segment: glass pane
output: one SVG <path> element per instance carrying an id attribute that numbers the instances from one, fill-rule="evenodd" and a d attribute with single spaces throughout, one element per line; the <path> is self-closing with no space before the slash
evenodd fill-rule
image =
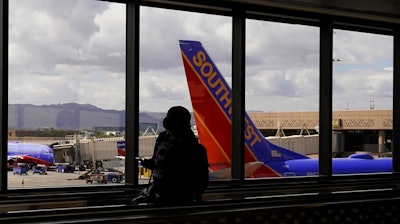
<path id="1" fill-rule="evenodd" d="M 146 136 L 141 136 L 139 141 L 143 143 L 139 149 L 140 157 L 149 158 L 153 155 L 154 144 L 156 136 L 165 129 L 162 122 L 169 108 L 179 105 L 188 109 L 192 114 L 192 125 L 194 131 L 198 136 L 201 143 L 206 147 L 211 170 L 210 175 L 217 179 L 230 178 L 230 133 L 230 125 L 226 128 L 217 128 L 220 122 L 229 123 L 216 100 L 221 98 L 221 94 L 226 94 L 225 89 L 215 95 L 210 94 L 217 92 L 216 88 L 229 85 L 220 83 L 221 79 L 216 83 L 210 78 L 209 81 L 215 85 L 213 89 L 205 82 L 201 82 L 201 78 L 215 77 L 211 75 L 218 68 L 223 77 L 227 77 L 227 83 L 230 83 L 231 71 L 231 18 L 221 16 L 146 7 L 142 7 L 140 39 L 141 43 L 140 54 L 140 123 L 151 123 L 157 126 L 156 132 L 148 132 Z M 213 176 L 218 170 L 221 174 L 224 167 L 227 171 L 225 176 Z M 148 170 L 140 177 L 145 181 L 149 177 Z M 197 57 L 198 63 L 192 61 L 193 55 Z M 226 138 L 215 138 L 220 135 L 226 136 Z M 222 149 L 219 140 L 224 140 Z M 188 42 L 187 40 L 200 42 L 202 47 L 196 42 Z M 207 58 L 202 52 L 208 52 Z M 214 120 L 220 116 L 223 120 Z M 209 64 L 212 58 L 214 65 Z M 185 72 L 184 65 L 188 67 Z M 224 100 L 229 101 L 229 96 Z"/>
<path id="2" fill-rule="evenodd" d="M 333 44 L 334 48 L 333 55 L 333 149 L 334 157 L 366 158 L 362 159 L 344 159 L 346 165 L 338 166 L 340 159 L 334 159 L 333 170 L 335 174 L 359 173 L 390 172 L 392 168 L 391 153 L 391 147 L 393 87 L 393 37 L 389 36 L 341 30 L 335 30 L 333 37 Z"/>
<path id="3" fill-rule="evenodd" d="M 318 175 L 318 142 L 319 138 L 316 128 L 318 126 L 319 94 L 319 29 L 315 27 L 253 20 L 247 20 L 246 53 L 246 109 L 257 128 L 251 128 L 248 121 L 246 130 L 250 133 L 252 129 L 260 129 L 262 140 L 255 142 L 247 142 L 247 150 L 251 151 L 250 156 L 246 158 L 247 168 L 254 173 L 246 172 L 248 177 L 268 177 L 307 176 Z M 261 166 L 257 161 L 264 162 L 268 166 Z M 253 165 L 258 169 L 250 169 Z"/>
<path id="4" fill-rule="evenodd" d="M 125 120 L 125 5 L 102 1 L 80 0 L 12 0 L 9 6 L 10 15 L 9 40 L 9 136 L 8 156 L 9 161 L 8 184 L 9 189 L 24 188 L 81 186 L 91 182 L 120 182 L 124 168 L 124 162 L 118 158 L 118 142 L 124 140 Z M 96 167 L 101 174 L 94 175 Z"/>

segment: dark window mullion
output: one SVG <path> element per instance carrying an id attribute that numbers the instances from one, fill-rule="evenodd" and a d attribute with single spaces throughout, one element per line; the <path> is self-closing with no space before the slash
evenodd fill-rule
<path id="1" fill-rule="evenodd" d="M 126 114 L 126 136 L 125 140 L 126 154 L 125 168 L 126 176 L 126 183 L 137 185 L 138 183 L 138 167 L 136 166 L 135 159 L 139 154 L 139 76 L 139 33 L 140 5 L 139 1 L 133 0 L 129 0 L 126 4 Z"/>
<path id="2" fill-rule="evenodd" d="M 319 125 L 319 176 L 332 176 L 332 114 L 332 76 L 333 78 L 332 69 L 333 35 L 333 26 L 331 20 L 321 20 L 320 35 L 320 91 L 320 96 Z"/>
<path id="3" fill-rule="evenodd" d="M 400 152 L 400 146 L 399 142 L 400 132 L 400 117 L 396 115 L 400 114 L 400 76 L 399 78 L 400 72 L 400 28 L 396 28 L 394 33 L 393 54 L 393 108 L 392 112 L 393 120 L 392 148 L 393 168 L 394 173 L 400 173 L 400 158 L 399 160 Z"/>
<path id="4" fill-rule="evenodd" d="M 232 45 L 232 131 L 231 129 L 232 137 L 232 180 L 244 180 L 244 133 L 245 97 L 245 31 L 246 33 L 245 24 L 245 10 L 240 7 L 236 7 L 233 11 Z"/>
<path id="5" fill-rule="evenodd" d="M 8 151 L 7 147 L 8 133 L 8 74 L 8 21 L 9 15 L 8 11 L 9 9 L 9 5 L 8 0 L 3 0 L 0 4 L 0 24 L 2 33 L 0 42 L 2 51 L 0 64 L 1 70 L 0 78 L 1 86 L 1 90 L 0 95 L 2 110 L 0 110 L 1 124 L 1 132 L 0 143 L 1 149 L 0 153 L 1 159 L 1 177 L 0 182 L 1 191 L 6 191 L 8 182 L 7 177 L 7 157 Z"/>

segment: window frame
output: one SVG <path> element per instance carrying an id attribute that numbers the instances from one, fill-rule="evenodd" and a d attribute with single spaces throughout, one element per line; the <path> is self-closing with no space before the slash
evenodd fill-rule
<path id="1" fill-rule="evenodd" d="M 400 32 L 396 24 L 384 22 L 356 19 L 347 17 L 327 16 L 317 13 L 307 13 L 290 9 L 279 9 L 267 6 L 254 6 L 240 2 L 206 2 L 202 5 L 196 1 L 165 1 L 147 0 L 143 1 L 125 0 L 98 0 L 126 4 L 126 62 L 126 85 L 130 87 L 126 89 L 126 147 L 134 150 L 127 150 L 126 163 L 126 185 L 138 185 L 138 170 L 133 159 L 138 156 L 139 92 L 139 46 L 140 6 L 148 6 L 169 9 L 177 9 L 192 12 L 208 13 L 232 17 L 232 75 L 233 103 L 232 138 L 233 148 L 232 181 L 244 181 L 243 169 L 244 165 L 243 156 L 244 144 L 242 127 L 244 123 L 244 96 L 245 88 L 243 72 L 245 68 L 244 58 L 245 46 L 245 20 L 248 18 L 287 23 L 296 23 L 320 27 L 320 109 L 319 113 L 320 127 L 320 163 L 319 171 L 320 175 L 317 179 L 326 178 L 332 178 L 332 138 L 331 134 L 332 126 L 331 122 L 332 118 L 332 40 L 333 29 L 339 28 L 354 31 L 370 32 L 379 34 L 392 35 L 394 40 L 393 63 L 393 138 L 400 135 L 400 117 L 395 115 L 400 114 L 400 105 L 395 103 L 400 101 L 400 78 L 396 76 L 400 70 Z M 0 42 L 2 51 L 0 66 L 1 70 L 0 79 L 2 90 L 0 96 L 3 108 L 8 108 L 8 20 L 9 0 L 5 0 L 0 3 L 1 14 L 0 19 L 2 33 Z M 0 186 L 3 193 L 9 192 L 8 187 L 6 163 L 7 147 L 8 111 L 4 109 L 0 113 L 1 119 L 0 144 L 2 148 L 0 152 L 1 160 Z M 393 175 L 400 172 L 400 146 L 393 140 Z M 330 149 L 323 152 L 321 149 Z M 290 180 L 294 183 L 297 179 Z"/>

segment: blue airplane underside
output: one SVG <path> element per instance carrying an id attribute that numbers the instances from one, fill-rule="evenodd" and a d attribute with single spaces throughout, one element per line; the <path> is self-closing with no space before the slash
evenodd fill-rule
<path id="1" fill-rule="evenodd" d="M 392 171 L 392 159 L 390 158 L 369 159 L 351 158 L 333 158 L 332 161 L 332 174 L 342 174 L 365 173 L 390 172 Z M 282 171 L 279 171 L 285 176 L 305 176 L 318 175 L 319 161 L 318 159 L 299 159 L 295 160 L 289 160 L 284 162 Z"/>

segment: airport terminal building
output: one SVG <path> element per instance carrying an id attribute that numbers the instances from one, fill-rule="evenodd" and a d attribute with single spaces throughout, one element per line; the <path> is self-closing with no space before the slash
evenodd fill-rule
<path id="1" fill-rule="evenodd" d="M 341 111 L 333 111 L 332 116 L 332 131 L 337 135 L 341 142 L 338 146 L 343 148 L 337 151 L 353 152 L 358 151 L 363 151 L 385 153 L 391 151 L 392 134 L 393 126 L 393 114 L 392 110 L 345 110 Z M 264 136 L 280 136 L 303 135 L 315 134 L 319 132 L 319 112 L 249 112 L 250 117 Z"/>

